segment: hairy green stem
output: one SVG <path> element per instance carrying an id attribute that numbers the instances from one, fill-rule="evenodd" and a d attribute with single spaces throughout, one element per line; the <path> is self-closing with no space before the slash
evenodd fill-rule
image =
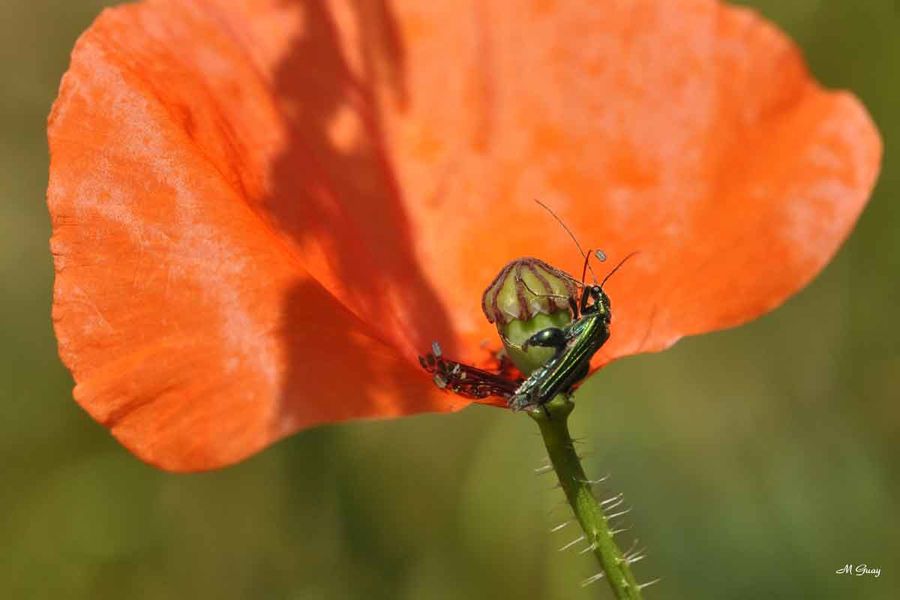
<path id="1" fill-rule="evenodd" d="M 567 420 L 574 406 L 570 399 L 561 394 L 539 409 L 529 412 L 530 416 L 538 423 L 550 460 L 575 516 L 585 533 L 585 540 L 598 560 L 605 577 L 618 599 L 637 600 L 641 598 L 640 589 L 622 552 L 616 544 L 606 516 L 600 504 L 593 494 L 590 482 L 585 474 L 568 429 Z"/>

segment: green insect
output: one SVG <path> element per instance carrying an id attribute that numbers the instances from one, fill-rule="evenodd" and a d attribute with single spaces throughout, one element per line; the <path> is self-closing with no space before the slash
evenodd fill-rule
<path id="1" fill-rule="evenodd" d="M 543 365 L 534 371 L 516 390 L 508 400 L 508 405 L 514 410 L 529 410 L 543 405 L 560 393 L 568 394 L 589 372 L 591 358 L 610 337 L 611 309 L 610 300 L 600 285 L 583 286 L 581 299 L 573 321 L 563 328 L 552 327 L 541 330 L 526 340 L 522 345 L 523 351 L 533 346 L 549 347 L 555 349 L 554 355 Z"/>
<path id="2" fill-rule="evenodd" d="M 514 410 L 531 410 L 542 406 L 559 394 L 570 394 L 574 388 L 589 372 L 591 358 L 610 337 L 611 300 L 603 290 L 603 285 L 634 253 L 627 255 L 599 284 L 585 285 L 584 280 L 592 254 L 583 252 L 585 259 L 581 282 L 566 275 L 582 288 L 580 301 L 576 303 L 570 299 L 573 320 L 563 328 L 550 327 L 535 333 L 522 344 L 523 351 L 535 346 L 553 348 L 555 352 L 551 358 L 525 379 L 511 377 L 509 365 L 501 363 L 500 372 L 490 372 L 468 365 L 444 359 L 439 345 L 435 342 L 430 353 L 420 359 L 422 366 L 433 375 L 438 386 L 463 396 L 475 399 L 496 396 L 506 398 L 508 406 Z M 552 211 L 542 204 L 563 226 L 581 250 L 580 246 L 572 233 Z M 525 285 L 531 295 L 547 297 L 552 295 L 536 293 Z M 605 255 L 598 251 L 595 255 L 600 261 L 605 260 Z"/>

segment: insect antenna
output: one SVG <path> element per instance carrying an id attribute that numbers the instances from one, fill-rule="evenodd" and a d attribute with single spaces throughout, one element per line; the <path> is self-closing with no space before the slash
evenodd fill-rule
<path id="1" fill-rule="evenodd" d="M 593 279 L 596 284 L 597 278 L 589 263 L 590 251 L 586 254 L 582 247 L 573 233 L 557 214 L 548 206 L 536 198 L 535 201 L 537 203 L 543 208 L 559 223 L 568 234 L 585 260 L 581 284 L 583 285 L 585 275 L 587 270 L 590 270 Z M 605 260 L 605 256 L 601 252 L 597 257 L 603 256 L 601 260 Z"/>
<path id="2" fill-rule="evenodd" d="M 585 258 L 580 284 L 583 288 L 584 284 L 584 281 L 589 264 L 589 260 L 591 256 L 595 256 L 600 262 L 604 262 L 607 258 L 605 253 L 601 250 L 596 250 L 596 251 L 589 249 L 587 253 L 584 258 Z M 592 269 L 591 270 L 595 285 L 597 283 L 597 279 Z"/>
<path id="3" fill-rule="evenodd" d="M 601 289 L 607 281 L 625 262 L 635 255 L 639 253 L 639 251 L 633 251 L 625 257 L 606 275 L 600 284 Z"/>

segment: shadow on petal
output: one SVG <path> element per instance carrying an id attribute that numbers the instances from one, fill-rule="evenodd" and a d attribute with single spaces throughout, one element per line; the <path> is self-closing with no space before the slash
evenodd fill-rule
<path id="1" fill-rule="evenodd" d="M 462 408 L 468 402 L 455 396 L 441 393 L 419 369 L 398 356 L 394 348 L 361 333 L 356 317 L 348 311 L 344 315 L 328 318 L 315 312 L 322 303 L 315 297 L 327 294 L 316 282 L 308 281 L 295 286 L 286 297 L 283 328 L 279 333 L 287 348 L 287 371 L 283 377 L 283 392 L 280 412 L 275 418 L 273 437 L 279 437 L 310 426 L 355 418 L 376 417 L 392 417 L 426 411 L 446 411 Z"/>
<path id="2" fill-rule="evenodd" d="M 404 203 L 416 200 L 404 197 L 393 172 L 382 131 L 380 109 L 374 91 L 380 79 L 387 78 L 398 102 L 402 97 L 403 52 L 387 4 L 353 3 L 352 12 L 339 29 L 332 8 L 316 2 L 297 2 L 302 11 L 303 28 L 276 72 L 274 93 L 280 110 L 290 126 L 288 145 L 272 166 L 272 194 L 263 202 L 276 224 L 298 249 L 306 269 L 384 340 L 397 348 L 411 361 L 436 338 L 452 350 L 456 344 L 447 311 L 422 272 Z M 346 54 L 357 55 L 363 75 L 357 75 L 348 62 Z M 357 30 L 359 38 L 348 40 L 347 30 Z"/>

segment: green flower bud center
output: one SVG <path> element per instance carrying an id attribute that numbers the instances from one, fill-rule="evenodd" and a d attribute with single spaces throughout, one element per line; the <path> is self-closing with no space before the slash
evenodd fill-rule
<path id="1" fill-rule="evenodd" d="M 550 314 L 540 313 L 527 320 L 515 319 L 498 327 L 507 354 L 516 367 L 526 375 L 530 375 L 534 370 L 548 361 L 555 354 L 555 349 L 551 348 L 535 346 L 529 347 L 527 351 L 522 349 L 523 343 L 532 336 L 542 330 L 550 327 L 563 328 L 571 321 L 571 313 L 567 310 L 560 310 Z"/>

